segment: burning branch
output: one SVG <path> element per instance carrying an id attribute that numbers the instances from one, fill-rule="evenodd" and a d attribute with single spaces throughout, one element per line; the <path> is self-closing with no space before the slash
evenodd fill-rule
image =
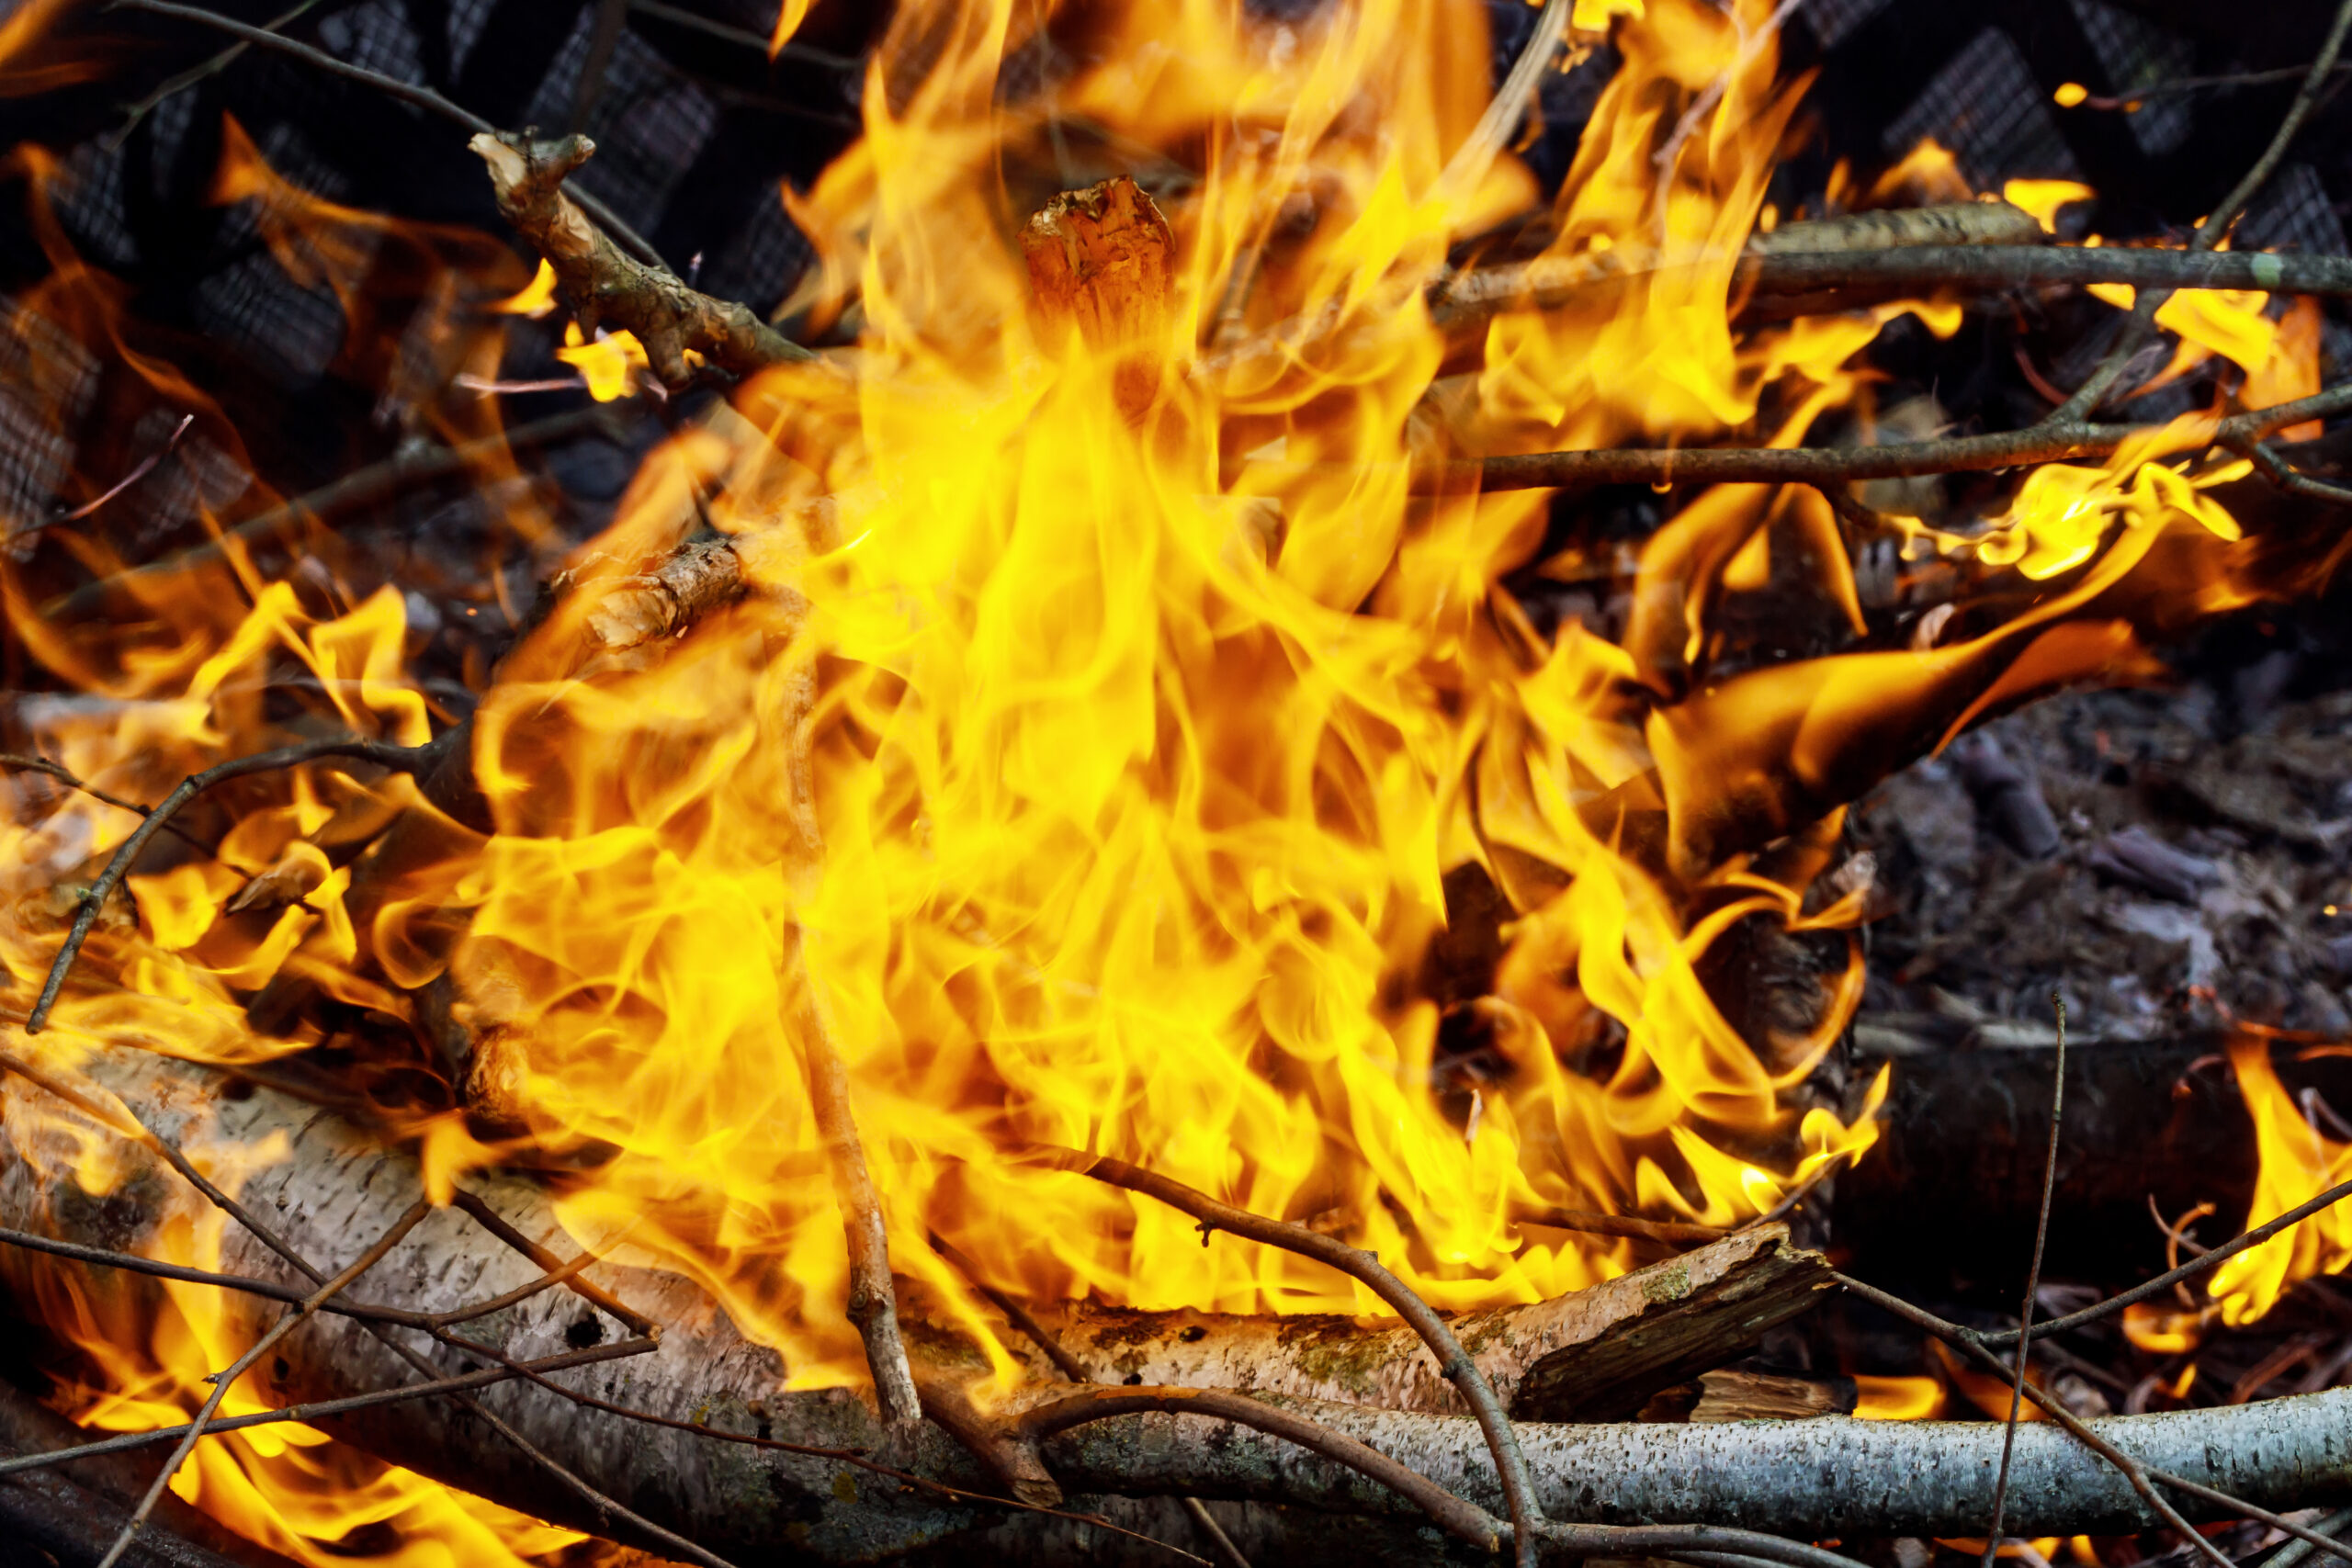
<path id="1" fill-rule="evenodd" d="M 578 134 L 548 141 L 483 127 L 468 144 L 486 163 L 501 212 L 554 268 L 560 287 L 577 314 L 583 335 L 593 336 L 599 323 L 608 321 L 630 331 L 643 346 L 654 373 L 672 388 L 684 386 L 693 372 L 688 354 L 736 376 L 748 376 L 780 364 L 813 361 L 817 356 L 775 332 L 741 302 L 718 300 L 691 288 L 662 265 L 625 254 L 563 186 L 565 177 L 594 155 L 594 142 Z"/>

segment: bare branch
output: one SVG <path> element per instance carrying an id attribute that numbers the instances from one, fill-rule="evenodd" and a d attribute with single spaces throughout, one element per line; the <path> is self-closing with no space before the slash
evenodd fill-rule
<path id="1" fill-rule="evenodd" d="M 427 1382 L 329 1400 L 310 1402 L 213 1420 L 204 1427 L 205 1434 L 214 1435 L 287 1422 L 313 1423 L 366 1410 L 420 1399 L 475 1391 L 517 1378 L 531 1379 L 547 1373 L 650 1353 L 658 1348 L 652 1339 L 632 1338 L 523 1363 L 507 1363 Z M 40 1453 L 0 1457 L 0 1475 L 21 1473 L 170 1441 L 192 1430 L 193 1422 L 121 1434 L 66 1449 Z"/>
<path id="2" fill-rule="evenodd" d="M 605 320 L 630 330 L 644 348 L 653 370 L 669 387 L 682 386 L 693 373 L 684 355 L 690 350 L 722 369 L 741 377 L 783 363 L 816 361 L 817 355 L 776 333 L 741 302 L 720 300 L 691 288 L 659 263 L 627 254 L 592 220 L 579 192 L 565 189 L 563 179 L 594 154 L 594 142 L 578 134 L 547 141 L 482 127 L 468 144 L 488 166 L 501 213 L 548 262 L 588 333 Z"/>
<path id="3" fill-rule="evenodd" d="M 849 1099 L 846 1073 L 822 1020 L 812 1007 L 803 1010 L 802 1042 L 807 1057 L 811 1108 L 829 1149 L 836 1195 L 847 1235 L 851 1269 L 847 1313 L 864 1340 L 882 1418 L 888 1424 L 920 1421 L 924 1412 L 899 1327 L 885 1225 Z"/>
<path id="4" fill-rule="evenodd" d="M 1449 1533 L 1482 1551 L 1494 1551 L 1506 1527 L 1494 1517 L 1362 1441 L 1335 1431 L 1297 1413 L 1228 1391 L 1164 1387 L 1094 1387 L 1024 1411 L 1016 1426 L 1023 1436 L 1035 1443 L 1084 1424 L 1147 1411 L 1195 1415 L 1228 1421 L 1281 1438 L 1374 1479 L 1407 1498 Z"/>
<path id="5" fill-rule="evenodd" d="M 1219 1228 L 1321 1261 L 1364 1283 L 1419 1335 L 1471 1411 L 1493 1455 L 1510 1509 L 1517 1555 L 1522 1568 L 1533 1568 L 1535 1527 L 1544 1520 L 1528 1462 L 1493 1387 L 1441 1317 L 1373 1256 L 1301 1225 L 1268 1219 L 1218 1201 L 1189 1187 L 1121 1161 L 1063 1148 L 1046 1152 L 1059 1167 L 1158 1199 L 1198 1219 L 1204 1237 Z"/>
<path id="6" fill-rule="evenodd" d="M 203 791 L 223 782 L 329 757 L 354 759 L 410 774 L 424 773 L 438 762 L 446 749 L 447 737 L 421 747 L 405 747 L 371 739 L 346 739 L 307 742 L 224 762 L 188 777 L 163 802 L 147 813 L 144 821 L 125 840 L 96 883 L 81 897 L 71 931 L 52 962 L 42 990 L 24 1026 L 28 1034 L 40 1032 L 105 901 L 121 882 L 149 840 L 187 803 Z"/>
<path id="7" fill-rule="evenodd" d="M 165 1490 L 195 1448 L 232 1385 L 288 1333 L 379 1262 L 432 1212 L 431 1203 L 420 1198 L 361 1256 L 285 1314 L 226 1370 L 212 1376 L 212 1388 L 104 1557 L 96 1568 L 115 1568 L 146 1524 Z"/>
<path id="8" fill-rule="evenodd" d="M 1854 448 L 1773 448 L 1610 449 L 1498 456 L 1449 461 L 1415 472 L 1415 484 L 1450 490 L 1475 485 L 1490 491 L 1603 484 L 1661 483 L 1798 483 L 1819 486 L 1862 479 L 2012 468 L 2050 461 L 2111 456 L 2130 440 L 2155 434 L 2160 426 L 2047 423 L 2019 431 Z M 2352 411 L 2352 383 L 2292 401 L 2221 420 L 2212 439 L 2216 446 L 2256 438 L 2292 423 Z"/>

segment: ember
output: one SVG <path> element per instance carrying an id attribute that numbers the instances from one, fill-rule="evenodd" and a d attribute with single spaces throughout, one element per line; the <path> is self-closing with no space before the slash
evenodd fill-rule
<path id="1" fill-rule="evenodd" d="M 179 0 L 25 4 L 0 28 L 0 81 L 38 113 L 12 163 L 24 207 L 0 339 L 8 648 L 0 1278 L 42 1339 L 0 1476 L 78 1465 L 21 1513 L 59 1561 L 563 1562 L 899 1559 L 1278 1561 L 1497 1553 L 1913 1567 L 1931 1550 L 2037 1559 L 2326 1549 L 2340 1494 L 2346 1340 L 2326 1276 L 2352 1258 L 2352 1126 L 2338 1119 L 2352 844 L 2338 603 L 2351 262 L 2312 164 L 2352 8 L 2213 87 L 2187 43 L 2090 0 L 2076 7 L 2111 81 L 2048 83 L 2000 28 L 1953 39 L 1916 103 L 1862 108 L 1906 4 L 1679 0 L 1034 6 L 970 0 L 719 17 L 643 0 L 418 23 L 368 0 L 256 23 Z M 2261 107 L 2159 197 L 2125 179 L 2205 125 L 2170 78 Z M 2078 160 L 2058 115 L 2133 139 L 2133 160 Z M 93 1465 L 146 1445 L 170 1456 L 133 1478 Z"/>

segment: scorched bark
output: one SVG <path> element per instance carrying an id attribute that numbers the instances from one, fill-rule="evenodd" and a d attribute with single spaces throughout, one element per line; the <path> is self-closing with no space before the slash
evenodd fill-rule
<path id="1" fill-rule="evenodd" d="M 1546 1512 L 1560 1520 L 1720 1522 L 1815 1537 L 1849 1530 L 1950 1535 L 1975 1527 L 1987 1509 L 1999 1428 L 1985 1425 L 1859 1423 L 1832 1419 L 1719 1426 L 1523 1426 Z M 1101 1562 L 1110 1537 L 1066 1520 L 942 1498 L 838 1460 L 763 1450 L 582 1410 L 543 1390 L 509 1382 L 481 1396 L 529 1439 L 633 1509 L 741 1559 L 843 1563 L 929 1555 Z M 1080 1511 L 1111 1492 L 1244 1500 L 1227 1518 L 1266 1560 L 1428 1561 L 1448 1552 L 1396 1498 L 1352 1473 L 1258 1433 L 1176 1416 L 1135 1416 L 1082 1427 L 1050 1440 L 1045 1458 Z M 664 1326 L 658 1352 L 575 1373 L 586 1392 L 682 1421 L 801 1443 L 852 1450 L 966 1487 L 988 1489 L 991 1479 L 935 1425 L 893 1435 L 848 1391 L 778 1392 L 791 1369 L 773 1350 L 745 1341 L 707 1294 L 677 1276 L 607 1264 L 593 1271 L 624 1301 Z M 106 1048 L 85 1066 L 166 1138 L 255 1149 L 282 1134 L 284 1156 L 245 1179 L 239 1195 L 321 1267 L 338 1267 L 414 1199 L 415 1163 L 348 1122 L 265 1089 L 226 1101 L 211 1071 L 125 1048 Z M 2301 1506 L 2352 1494 L 2352 1391 L 2253 1406 L 2106 1422 L 2103 1431 L 2147 1460 L 2261 1503 Z M 426 1473 L 546 1517 L 593 1526 L 535 1467 L 448 1405 L 422 1402 L 377 1408 L 337 1424 L 338 1436 Z M 1476 1425 L 1458 1415 L 1343 1404 L 1266 1392 L 1312 1372 L 1307 1354 L 1284 1371 L 1274 1345 L 1256 1392 L 1372 1445 L 1490 1509 L 1501 1501 Z M 440 1211 L 368 1277 L 367 1300 L 422 1312 L 446 1312 L 532 1280 L 540 1269 L 456 1212 Z M 103 1201 L 42 1184 L 20 1146 L 0 1168 L 0 1224 L 133 1250 L 183 1193 L 168 1172 L 140 1163 Z M 2063 1435 L 2038 1426 L 2021 1434 L 2010 1506 L 2020 1531 L 2121 1531 L 2145 1523 L 2130 1488 Z M 291 1333 L 266 1392 L 276 1401 L 332 1396 L 409 1382 L 410 1372 L 353 1322 L 326 1318 Z M 576 1296 L 549 1290 L 469 1325 L 481 1340 L 514 1358 L 547 1356 L 618 1329 Z M 1229 1373 L 1228 1325 L 1170 1317 L 1151 1375 L 1183 1376 L 1177 1346 L 1207 1346 L 1194 1370 Z M 518 1230 L 568 1253 L 543 1192 L 516 1181 L 487 1180 L 478 1190 Z M 221 1244 L 226 1271 L 283 1277 L 263 1246 L 232 1226 Z M 936 1371 L 978 1366 L 971 1349 L 934 1324 L 915 1347 Z M 1187 1527 L 1172 1504 L 1120 1509 L 1172 1540 Z M 1575 1300 L 1515 1310 L 1526 1323 L 1572 1321 Z M 1072 1386 L 1042 1379 L 1015 1396 L 1022 1405 L 1069 1396 Z M 232 1304 L 257 1329 L 283 1308 L 242 1298 Z M 39 1117 L 10 1116 L 11 1139 L 38 1139 Z M 1413 1378 L 1363 1392 L 1413 1400 Z"/>

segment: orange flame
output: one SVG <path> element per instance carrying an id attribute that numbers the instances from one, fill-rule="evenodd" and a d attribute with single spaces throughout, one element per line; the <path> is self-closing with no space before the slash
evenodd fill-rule
<path id="1" fill-rule="evenodd" d="M 796 1386 L 861 1381 L 842 1236 L 804 1085 L 817 1032 L 844 1058 L 898 1267 L 968 1308 L 968 1287 L 925 1244 L 936 1229 L 1020 1292 L 1232 1311 L 1374 1311 L 1354 1282 L 1282 1253 L 1199 1241 L 1174 1212 L 1023 1161 L 1039 1142 L 1114 1154 L 1265 1213 L 1324 1214 L 1443 1307 L 1558 1294 L 1625 1266 L 1597 1240 L 1514 1226 L 1521 1207 L 1648 1208 L 1729 1224 L 1872 1146 L 1886 1074 L 1834 1108 L 1799 1095 L 1860 1003 L 1862 890 L 1826 896 L 1847 800 L 1984 715 L 2068 681 L 2143 671 L 2135 627 L 2162 628 L 2272 590 L 2196 457 L 2213 424 L 2194 415 L 2098 465 L 2044 468 L 1981 530 L 1909 529 L 1988 581 L 2044 584 L 2031 608 L 1946 648 L 1852 651 L 1731 671 L 1723 627 L 1747 595 L 1799 591 L 1851 632 L 1866 626 L 1837 517 L 1815 491 L 1725 485 L 1694 497 L 1642 547 L 1623 643 L 1573 620 L 1545 637 L 1500 583 L 1542 547 L 1542 495 L 1416 494 L 1419 458 L 1634 442 L 1802 441 L 1871 389 L 1860 355 L 1901 314 L 1949 334 L 1958 308 L 1922 299 L 1736 334 L 1729 290 L 1804 84 L 1780 81 L 1760 2 L 1578 5 L 1579 28 L 1614 16 L 1623 59 L 1548 219 L 1550 256 L 1668 259 L 1551 310 L 1523 300 L 1459 337 L 1431 320 L 1425 291 L 1461 238 L 1534 203 L 1533 176 L 1510 154 L 1457 156 L 1490 90 L 1482 8 L 1455 0 L 1375 0 L 1280 26 L 1205 0 L 1113 11 L 1051 105 L 1003 99 L 999 65 L 1040 22 L 1010 0 L 902 6 L 868 73 L 865 138 L 790 206 L 822 258 L 820 312 L 863 307 L 854 366 L 776 369 L 655 452 L 560 604 L 481 700 L 473 758 L 492 831 L 442 818 L 405 784 L 332 763 L 252 784 L 100 929 L 60 1028 L 229 1063 L 315 1044 L 258 1033 L 244 1003 L 289 975 L 395 1026 L 444 981 L 473 1054 L 466 1094 L 538 1153 L 595 1151 L 560 1212 L 591 1230 L 616 1219 L 787 1356 Z M 263 694 L 273 667 L 308 671 L 312 724 L 415 741 L 431 716 L 400 672 L 408 635 L 397 594 L 310 599 L 231 562 L 153 589 L 140 633 L 51 626 L 13 580 L 8 613 L 35 658 L 108 710 L 49 717 L 37 740 L 84 777 L 151 799 L 187 772 L 280 736 Z M 1045 321 L 1011 230 L 1055 189 L 1054 116 L 1079 116 L 1170 166 L 1169 297 L 1102 342 Z M 232 126 L 215 196 L 254 204 L 277 264 L 344 299 L 353 375 L 384 370 L 373 258 L 395 252 L 488 318 L 545 302 L 457 241 L 317 202 L 278 179 Z M 94 1359 L 90 1419 L 166 1420 L 235 1344 L 216 1303 L 106 1309 L 51 1292 L 51 1319 Z M 736 538 L 755 592 L 657 649 L 584 657 L 602 592 L 707 519 Z M 209 1508 L 267 1470 L 281 1519 L 376 1494 L 424 1536 L 486 1518 L 287 1433 L 225 1450 L 196 1484 Z M 4 835 L 16 916 L 0 930 L 0 962 L 29 990 L 54 950 L 53 886 L 130 830 L 129 813 L 77 796 Z M 1753 921 L 1807 943 L 1821 979 L 1779 1024 L 1736 1025 L 1709 981 L 1716 943 Z M 70 256 L 53 228 L 48 310 L 76 343 L 121 344 L 153 398 L 218 415 L 121 321 L 118 291 Z M 403 1106 L 435 1190 L 503 1150 Z M 567 350 L 600 398 L 628 384 L 632 343 L 617 336 Z M 1452 995 L 1430 958 L 1440 933 L 1484 943 L 1491 961 Z M 1464 1028 L 1485 1032 L 1476 1121 L 1449 1104 Z M 2247 300 L 2196 318 L 2255 359 Z M 401 813 L 424 849 L 353 864 Z M 1930 1380 L 1887 1380 L 1874 1414 L 1911 1410 Z M 1923 148 L 1905 180 L 1957 180 L 1949 154 Z M 78 1147 L 60 1179 L 104 1184 L 104 1156 Z M 1660 168 L 1656 152 L 1710 93 L 1717 101 Z M 1448 887 L 1495 890 L 1484 927 Z"/>

